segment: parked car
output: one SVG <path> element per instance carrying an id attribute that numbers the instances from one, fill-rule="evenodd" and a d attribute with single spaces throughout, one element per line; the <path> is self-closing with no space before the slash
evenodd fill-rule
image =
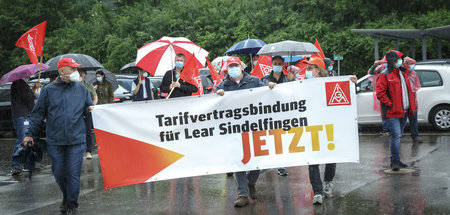
<path id="1" fill-rule="evenodd" d="M 421 85 L 421 89 L 417 92 L 418 104 L 418 123 L 423 124 L 430 123 L 436 130 L 445 131 L 450 131 L 450 64 L 445 61 L 426 61 L 426 62 L 417 62 L 415 69 Z M 367 75 L 357 81 L 357 101 L 358 123 L 361 124 L 381 124 L 381 120 L 380 111 L 375 111 L 373 107 L 373 90 L 372 81 L 368 80 L 369 75 Z"/>
<path id="2" fill-rule="evenodd" d="M 116 74 L 116 78 L 119 84 L 121 85 L 132 94 L 132 84 L 134 79 L 136 79 L 137 75 L 138 74 Z M 155 93 L 155 89 L 157 92 L 159 97 L 161 95 L 160 90 L 159 88 L 161 84 L 163 76 L 152 76 L 152 77 L 148 77 L 150 80 L 152 85 L 152 89 Z"/>
<path id="3" fill-rule="evenodd" d="M 114 94 L 113 103 L 117 103 L 121 102 L 130 101 L 132 100 L 132 96 L 133 96 L 131 92 L 126 89 L 120 84 L 119 84 L 117 89 L 114 92 Z"/>

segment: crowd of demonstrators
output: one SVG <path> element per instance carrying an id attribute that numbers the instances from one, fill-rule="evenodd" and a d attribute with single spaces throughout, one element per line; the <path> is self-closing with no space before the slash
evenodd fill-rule
<path id="1" fill-rule="evenodd" d="M 401 168 L 408 166 L 400 161 L 400 145 L 401 147 L 400 139 L 403 133 L 403 131 L 408 115 L 416 115 L 417 108 L 416 107 L 416 101 L 411 86 L 406 70 L 402 65 L 403 65 L 402 53 L 397 51 L 388 51 L 385 57 L 387 65 L 385 70 L 378 75 L 376 82 L 376 94 L 381 104 L 381 115 L 385 118 L 386 124 L 390 132 L 390 148 L 391 154 L 390 161 L 390 165 L 393 171 L 397 171 Z"/>
<path id="2" fill-rule="evenodd" d="M 96 80 L 93 84 L 94 88 L 96 91 L 98 98 L 98 103 L 96 104 L 108 104 L 113 102 L 114 96 L 114 91 L 112 86 L 110 82 L 105 79 L 105 75 L 101 68 L 100 69 L 96 71 Z"/>
<path id="3" fill-rule="evenodd" d="M 52 170 L 55 179 L 63 195 L 63 199 L 60 207 L 61 213 L 77 214 L 78 202 L 78 198 L 80 190 L 80 180 L 83 155 L 86 148 L 86 118 L 88 114 L 93 108 L 93 103 L 89 91 L 84 85 L 80 83 L 80 76 L 76 69 L 82 65 L 76 63 L 72 58 L 62 58 L 58 63 L 57 67 L 59 74 L 57 81 L 50 84 L 43 89 L 32 111 L 30 119 L 29 128 L 23 141 L 25 147 L 29 141 L 34 145 L 34 140 L 33 136 L 36 136 L 45 119 L 46 123 L 47 152 L 51 160 Z"/>
<path id="4" fill-rule="evenodd" d="M 198 91 L 197 87 L 179 78 L 184 66 L 185 61 L 185 57 L 183 53 L 178 53 L 175 57 L 175 68 L 171 70 L 167 71 L 163 77 L 162 82 L 159 90 L 163 93 L 167 93 L 170 98 L 174 98 L 178 97 L 189 96 Z"/>
<path id="5" fill-rule="evenodd" d="M 24 79 L 20 79 L 13 82 L 10 89 L 11 99 L 11 115 L 14 129 L 16 130 L 17 137 L 15 143 L 12 154 L 15 154 L 21 144 L 22 144 L 25 137 L 25 133 L 29 126 L 30 119 L 30 115 L 34 106 L 35 102 L 35 95 L 36 89 L 38 89 L 40 85 L 39 81 L 35 83 L 34 87 L 32 89 L 28 84 L 28 77 Z M 12 159 L 12 175 L 19 175 L 22 171 L 21 164 L 17 162 Z"/>

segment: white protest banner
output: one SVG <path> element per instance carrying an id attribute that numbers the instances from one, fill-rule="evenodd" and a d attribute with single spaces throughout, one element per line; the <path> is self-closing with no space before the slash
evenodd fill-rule
<path id="1" fill-rule="evenodd" d="M 220 173 L 324 163 L 359 162 L 359 153 L 356 105 L 354 84 L 350 82 L 348 76 L 343 77 L 321 78 L 279 84 L 272 90 L 265 87 L 226 92 L 224 96 L 213 94 L 196 97 L 185 97 L 166 100 L 103 105 L 97 106 L 93 112 L 95 134 L 105 187 L 107 189 L 119 186 L 153 181 Z"/>

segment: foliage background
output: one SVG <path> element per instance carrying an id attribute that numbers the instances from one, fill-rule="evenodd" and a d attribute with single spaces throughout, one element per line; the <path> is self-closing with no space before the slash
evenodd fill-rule
<path id="1" fill-rule="evenodd" d="M 369 36 L 351 33 L 350 29 L 421 29 L 450 25 L 450 0 L 408 0 L 386 1 L 376 0 L 372 1 L 360 0 L 301 0 L 297 1 L 281 0 L 143 0 L 138 1 L 128 0 L 0 0 L 0 27 L 2 34 L 0 38 L 0 73 L 3 74 L 22 64 L 30 63 L 24 49 L 13 46 L 18 38 L 27 30 L 45 20 L 48 20 L 44 53 L 44 62 L 57 55 L 68 53 L 81 53 L 91 55 L 111 71 L 117 72 L 124 64 L 135 61 L 137 49 L 147 43 L 157 40 L 163 36 L 186 37 L 210 52 L 209 59 L 221 56 L 233 43 L 249 38 L 258 38 L 268 43 L 290 40 L 314 42 L 314 37 L 318 39 L 326 56 L 332 58 L 335 51 L 344 55 L 344 60 L 341 64 L 341 74 L 364 75 L 374 59 L 374 39 Z M 380 57 L 388 50 L 395 48 L 395 40 L 379 39 Z M 437 40 L 427 39 L 428 59 L 437 58 Z M 442 40 L 442 58 L 450 58 L 450 41 Z M 411 56 L 411 41 L 400 41 L 400 50 Z M 417 39 L 415 53 L 417 58 L 421 58 L 421 41 Z"/>

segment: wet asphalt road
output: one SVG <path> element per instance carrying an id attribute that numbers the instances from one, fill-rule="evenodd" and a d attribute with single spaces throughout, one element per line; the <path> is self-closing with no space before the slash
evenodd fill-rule
<path id="1" fill-rule="evenodd" d="M 258 196 L 258 200 L 243 208 L 234 208 L 233 203 L 236 197 L 236 190 L 233 178 L 222 174 L 188 178 L 126 186 L 104 191 L 101 173 L 97 155 L 91 160 L 83 160 L 79 213 L 84 214 L 251 214 L 348 214 L 352 215 L 387 214 L 450 214 L 450 133 L 438 133 L 432 132 L 422 133 L 423 143 L 414 143 L 407 134 L 402 138 L 401 159 L 410 166 L 403 174 L 391 174 L 385 172 L 389 164 L 389 138 L 381 136 L 374 132 L 360 133 L 360 163 L 338 163 L 333 192 L 335 197 L 324 199 L 323 205 L 312 206 L 312 191 L 309 180 L 307 166 L 288 167 L 289 176 L 285 177 L 277 175 L 276 170 L 268 170 L 262 173 L 256 185 Z M 9 172 L 9 159 L 14 139 L 0 139 L 0 214 L 59 214 L 59 205 L 62 197 L 51 173 L 48 158 L 44 158 L 41 171 L 33 175 L 32 181 L 28 181 L 28 173 L 13 178 Z"/>

